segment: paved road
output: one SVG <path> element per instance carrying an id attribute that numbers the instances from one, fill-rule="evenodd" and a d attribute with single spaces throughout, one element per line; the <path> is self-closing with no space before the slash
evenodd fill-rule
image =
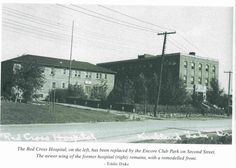
<path id="1" fill-rule="evenodd" d="M 179 135 L 197 133 L 195 132 L 201 131 L 202 133 L 207 132 L 213 131 L 230 130 L 232 129 L 232 119 L 221 119 L 217 120 L 152 120 L 139 121 L 121 122 L 111 122 L 89 123 L 60 124 L 42 124 L 20 125 L 0 125 L 0 140 L 3 141 L 61 141 L 76 142 L 80 141 L 99 142 L 132 142 L 147 139 L 158 139 L 173 138 Z"/>

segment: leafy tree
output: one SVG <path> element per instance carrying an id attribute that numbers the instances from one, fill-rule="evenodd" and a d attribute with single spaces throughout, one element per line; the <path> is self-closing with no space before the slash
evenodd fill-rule
<path id="1" fill-rule="evenodd" d="M 135 91 L 134 84 L 133 80 L 128 78 L 127 76 L 124 82 L 123 89 L 123 91 L 122 102 L 128 104 L 133 104 L 134 102 L 134 95 Z"/>
<path id="2" fill-rule="evenodd" d="M 83 99 L 87 99 L 87 96 L 84 91 L 83 87 L 77 84 L 73 85 L 70 85 L 69 88 L 65 89 L 59 89 L 61 88 L 54 89 L 49 91 L 49 94 L 47 98 L 50 101 L 54 101 L 65 102 L 67 97 L 74 97 Z"/>
<path id="3" fill-rule="evenodd" d="M 108 88 L 106 82 L 105 82 L 101 85 L 94 85 L 91 91 L 91 95 L 90 98 L 93 99 L 101 100 L 105 100 L 107 96 L 107 92 L 106 94 Z"/>
<path id="4" fill-rule="evenodd" d="M 122 80 L 119 78 L 116 79 L 115 85 L 113 90 L 108 97 L 108 100 L 112 102 L 119 103 L 123 103 L 130 104 L 134 103 L 134 95 L 135 91 L 134 88 L 134 84 L 133 80 L 132 80 L 127 77 L 126 78 L 125 80 Z"/>
<path id="5" fill-rule="evenodd" d="M 190 101 L 190 97 L 187 92 L 186 89 L 186 87 L 182 79 L 175 79 L 171 78 L 173 79 L 168 79 L 166 83 L 162 85 L 161 96 L 160 100 L 160 104 L 173 105 L 181 105 L 186 104 Z"/>
<path id="6" fill-rule="evenodd" d="M 217 79 L 213 78 L 212 79 L 210 83 L 210 88 L 207 92 L 207 101 L 212 104 L 215 105 L 216 105 L 223 108 L 227 108 L 227 97 L 228 96 L 224 95 L 224 91 L 222 88 L 221 90 Z"/>
<path id="7" fill-rule="evenodd" d="M 154 104 L 156 100 L 157 92 L 158 84 L 158 80 L 159 80 L 157 75 L 155 72 L 152 77 L 152 78 L 147 81 L 148 91 L 148 101 L 150 104 Z"/>
<path id="8" fill-rule="evenodd" d="M 20 67 L 15 69 L 14 68 L 13 78 L 12 76 L 13 82 L 13 87 L 16 87 L 20 89 L 23 93 L 23 101 L 27 102 L 32 100 L 32 96 L 37 92 L 37 90 L 41 89 L 44 83 L 43 67 L 40 66 L 36 63 L 38 62 L 28 62 L 24 63 L 21 63 Z"/>
<path id="9" fill-rule="evenodd" d="M 63 102 L 65 102 L 67 97 L 68 97 L 69 91 L 68 93 L 68 89 L 61 89 L 57 88 L 59 89 L 50 90 L 49 93 L 48 98 L 45 98 L 49 100 L 47 101 L 54 101 L 54 100 L 55 99 L 55 101 Z M 54 97 L 55 95 L 55 98 Z"/>
<path id="10" fill-rule="evenodd" d="M 228 95 L 227 94 L 223 94 L 221 97 L 221 100 L 219 104 L 217 105 L 220 107 L 226 109 L 228 108 Z"/>
<path id="11" fill-rule="evenodd" d="M 70 85 L 68 89 L 68 96 L 75 97 L 83 99 L 87 99 L 87 95 L 86 95 L 84 90 L 82 86 L 77 84 L 73 85 Z"/>
<path id="12" fill-rule="evenodd" d="M 145 77 L 143 73 L 139 73 L 141 74 L 136 78 L 135 83 L 135 102 L 141 104 L 145 104 L 147 103 L 148 95 L 147 80 L 146 81 Z"/>
<path id="13" fill-rule="evenodd" d="M 117 79 L 116 79 L 113 90 L 112 90 L 108 96 L 108 98 L 107 98 L 110 102 L 117 103 L 122 103 L 123 91 L 123 82 L 121 80 Z"/>
<path id="14" fill-rule="evenodd" d="M 193 93 L 191 97 L 192 99 L 191 104 L 195 107 L 200 108 L 201 105 L 204 100 L 203 97 L 204 96 L 196 92 L 194 93 Z"/>

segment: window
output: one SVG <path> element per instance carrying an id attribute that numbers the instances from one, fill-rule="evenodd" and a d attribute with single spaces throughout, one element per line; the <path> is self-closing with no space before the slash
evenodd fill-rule
<path id="1" fill-rule="evenodd" d="M 206 65 L 206 70 L 208 73 L 209 69 L 209 65 Z"/>
<path id="2" fill-rule="evenodd" d="M 209 85 L 209 81 L 207 77 L 205 80 L 205 85 L 208 86 Z"/>
<path id="3" fill-rule="evenodd" d="M 66 69 L 64 69 L 63 72 L 63 74 L 66 74 Z"/>
<path id="4" fill-rule="evenodd" d="M 191 84 L 194 84 L 194 77 L 192 75 L 191 80 Z"/>
<path id="5" fill-rule="evenodd" d="M 52 84 L 52 88 L 56 88 L 56 82 L 53 82 Z"/>
<path id="6" fill-rule="evenodd" d="M 105 79 L 107 79 L 107 74 L 105 74 Z"/>
<path id="7" fill-rule="evenodd" d="M 198 79 L 198 84 L 202 84 L 202 78 L 200 76 Z"/>
<path id="8" fill-rule="evenodd" d="M 191 69 L 195 69 L 195 63 L 193 61 L 191 64 Z"/>
<path id="9" fill-rule="evenodd" d="M 86 72 L 86 78 L 92 78 L 92 72 Z"/>
<path id="10" fill-rule="evenodd" d="M 78 71 L 77 76 L 80 77 L 81 77 L 81 71 Z"/>
<path id="11" fill-rule="evenodd" d="M 102 79 L 102 73 L 100 73 L 100 79 Z"/>
<path id="12" fill-rule="evenodd" d="M 199 71 L 203 70 L 202 69 L 202 65 L 203 64 L 199 63 Z"/>
<path id="13" fill-rule="evenodd" d="M 96 77 L 98 80 L 99 76 L 99 73 L 96 73 Z"/>
<path id="14" fill-rule="evenodd" d="M 13 73 L 16 74 L 17 70 L 20 70 L 21 68 L 21 64 L 14 64 L 13 67 Z"/>
<path id="15" fill-rule="evenodd" d="M 214 65 L 212 68 L 212 77 L 215 78 L 216 76 L 216 67 Z"/>
<path id="16" fill-rule="evenodd" d="M 55 74 L 55 68 L 51 68 L 51 75 L 54 76 Z"/>
<path id="17" fill-rule="evenodd" d="M 76 77 L 78 72 L 77 71 L 76 69 L 75 73 L 75 77 Z"/>
<path id="18" fill-rule="evenodd" d="M 216 70 L 215 66 L 213 66 L 212 71 L 214 74 Z"/>
<path id="19" fill-rule="evenodd" d="M 187 61 L 184 61 L 184 68 L 187 68 L 188 64 L 187 65 Z"/>
<path id="20" fill-rule="evenodd" d="M 184 76 L 183 79 L 184 83 L 187 83 L 187 76 Z"/>
<path id="21" fill-rule="evenodd" d="M 62 88 L 65 88 L 65 83 L 62 83 Z"/>

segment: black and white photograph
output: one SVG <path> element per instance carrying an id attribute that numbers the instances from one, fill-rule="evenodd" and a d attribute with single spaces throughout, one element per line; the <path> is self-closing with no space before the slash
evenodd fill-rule
<path id="1" fill-rule="evenodd" d="M 234 8 L 230 6 L 216 6 L 146 5 L 104 4 L 58 3 L 2 3 L 1 54 L 1 103 L 0 142 L 22 142 L 26 143 L 39 142 L 65 143 L 71 145 L 83 143 L 88 144 L 104 144 L 159 145 L 171 144 L 182 145 L 221 145 L 226 146 L 234 144 L 233 139 L 233 109 L 234 77 L 233 58 Z M 104 167 L 115 166 L 127 167 L 129 163 L 106 162 Z M 212 154 L 208 151 L 201 151 L 195 148 L 193 154 Z M 195 160 L 187 157 L 172 158 L 172 160 Z M 158 150 L 159 153 L 165 153 L 164 150 Z M 151 150 L 146 152 L 155 152 Z"/>

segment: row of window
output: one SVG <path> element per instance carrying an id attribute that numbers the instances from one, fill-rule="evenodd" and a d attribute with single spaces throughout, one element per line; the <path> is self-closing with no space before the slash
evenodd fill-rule
<path id="1" fill-rule="evenodd" d="M 188 74 L 187 73 L 187 69 L 186 70 L 185 68 L 183 73 L 186 77 Z M 195 76 L 195 71 L 193 70 L 191 70 L 191 76 Z M 199 77 L 202 77 L 202 71 L 199 71 L 198 74 Z M 209 72 L 206 72 L 205 75 L 206 78 L 210 77 L 209 76 Z M 214 71 L 212 74 L 213 79 L 214 78 L 215 78 L 216 75 Z"/>
<path id="2" fill-rule="evenodd" d="M 120 66 L 112 67 L 107 67 L 109 68 L 113 68 L 114 71 L 121 71 L 119 70 L 123 71 L 128 70 L 138 69 L 139 67 L 139 69 L 143 68 L 141 69 L 146 68 L 151 68 L 156 65 L 154 65 L 151 63 L 136 63 L 138 64 L 133 64 Z M 166 61 L 165 60 L 164 65 L 173 66 L 177 64 L 175 61 L 168 61 L 170 60 Z"/>
<path id="3" fill-rule="evenodd" d="M 112 68 L 116 71 L 118 71 L 122 70 L 122 71 L 130 69 L 131 70 L 133 70 L 135 68 L 151 68 L 154 66 L 151 64 L 137 64 L 135 65 L 127 65 L 114 67 Z"/>
<path id="4" fill-rule="evenodd" d="M 56 82 L 52 82 L 52 87 L 54 90 L 57 86 L 56 87 Z M 64 83 L 62 83 L 61 88 L 66 88 L 66 84 Z"/>
<path id="5" fill-rule="evenodd" d="M 209 84 L 209 78 L 205 78 L 205 85 L 208 86 Z M 190 83 L 191 81 L 191 84 L 194 84 L 195 80 L 195 77 L 192 76 L 191 79 Z M 198 84 L 202 84 L 202 78 L 200 77 L 198 77 Z M 184 83 L 187 83 L 187 76 L 185 76 L 183 77 Z"/>
<path id="6" fill-rule="evenodd" d="M 80 79 L 81 75 L 81 71 L 76 71 L 78 70 L 74 71 L 74 74 L 72 73 L 73 71 L 71 71 L 71 76 L 79 77 Z M 85 72 L 85 78 L 92 78 L 92 72 Z M 96 78 L 98 79 L 102 79 L 103 78 L 103 74 L 101 73 L 96 73 Z M 55 76 L 56 72 L 55 68 L 51 68 L 51 73 L 49 73 L 53 76 Z M 69 73 L 69 70 L 65 69 L 63 69 L 63 74 L 67 74 L 67 70 Z M 104 74 L 104 78 L 107 79 L 107 74 Z"/>
<path id="7" fill-rule="evenodd" d="M 91 86 L 85 86 L 85 91 L 86 93 L 90 93 L 91 91 Z M 57 87 L 56 82 L 52 82 L 52 88 L 55 89 Z M 64 88 L 62 89 L 66 88 L 66 84 L 64 83 L 62 83 L 61 86 L 61 88 Z"/>
<path id="8" fill-rule="evenodd" d="M 184 68 L 186 68 L 187 70 L 188 66 L 188 62 L 186 61 L 184 61 Z M 194 71 L 195 67 L 195 63 L 193 62 L 191 62 L 191 69 L 193 69 Z M 199 63 L 198 66 L 199 71 L 202 71 L 202 63 Z M 207 64 L 206 63 L 205 70 L 207 72 L 209 72 L 209 67 L 211 67 Z M 216 67 L 214 65 L 212 68 L 212 72 L 215 72 L 216 71 Z"/>

